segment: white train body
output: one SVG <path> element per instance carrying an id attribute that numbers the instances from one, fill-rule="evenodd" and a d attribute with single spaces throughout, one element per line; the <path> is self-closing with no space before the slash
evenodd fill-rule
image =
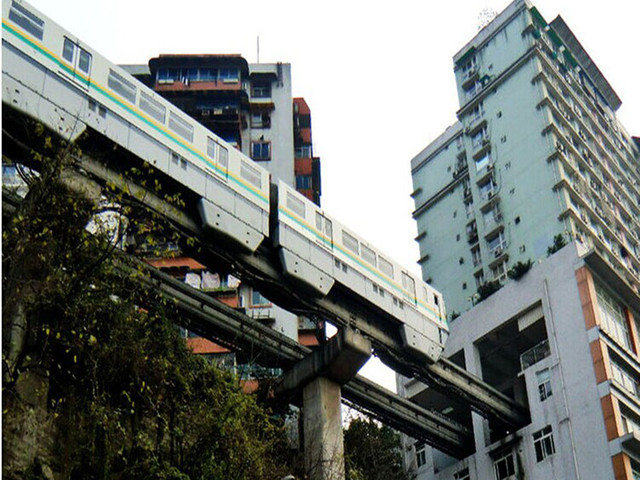
<path id="1" fill-rule="evenodd" d="M 65 138 L 73 141 L 89 126 L 183 184 L 202 198 L 200 209 L 204 225 L 214 231 L 225 235 L 254 251 L 268 234 L 270 174 L 160 96 L 24 2 L 3 0 L 3 101 L 34 117 Z"/>
<path id="2" fill-rule="evenodd" d="M 274 234 L 274 244 L 280 248 L 280 256 L 285 273 L 296 280 L 302 282 L 318 295 L 323 296 L 329 293 L 335 283 L 339 283 L 397 319 L 402 325 L 400 330 L 407 348 L 426 355 L 434 361 L 439 359 L 448 330 L 444 305 L 441 294 L 364 240 L 324 213 L 319 207 L 280 180 L 278 187 L 278 215 L 277 230 Z"/>
<path id="3" fill-rule="evenodd" d="M 284 273 L 318 296 L 328 295 L 336 283 L 396 319 L 406 347 L 435 361 L 439 358 L 448 331 L 443 301 L 439 293 L 325 214 L 320 208 L 282 182 L 278 183 L 278 204 L 270 205 L 271 176 L 268 172 L 123 70 L 106 59 L 22 0 L 3 0 L 2 38 L 3 102 L 41 122 L 64 138 L 73 141 L 88 128 L 96 131 L 177 181 L 199 196 L 198 208 L 204 227 L 220 238 L 229 239 L 239 246 L 254 252 L 266 238 L 279 250 Z"/>

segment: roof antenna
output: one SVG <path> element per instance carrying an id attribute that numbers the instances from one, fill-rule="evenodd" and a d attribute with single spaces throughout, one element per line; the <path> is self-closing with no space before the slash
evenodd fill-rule
<path id="1" fill-rule="evenodd" d="M 259 54 L 260 56 L 260 47 L 259 34 L 257 37 L 257 63 L 260 63 Z"/>

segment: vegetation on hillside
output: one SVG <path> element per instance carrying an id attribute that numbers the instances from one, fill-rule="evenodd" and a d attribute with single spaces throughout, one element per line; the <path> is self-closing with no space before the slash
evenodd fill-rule
<path id="1" fill-rule="evenodd" d="M 132 221 L 132 208 L 111 189 L 82 189 L 67 167 L 79 152 L 69 145 L 55 143 L 42 128 L 35 128 L 32 146 L 42 153 L 32 153 L 40 175 L 30 177 L 30 192 L 13 213 L 5 215 L 2 247 L 3 305 L 3 478 L 126 479 L 246 479 L 282 478 L 288 472 L 286 443 L 282 427 L 257 402 L 255 396 L 242 394 L 236 378 L 201 358 L 191 355 L 174 325 L 171 304 L 135 281 L 140 272 L 124 273 L 113 260 L 124 223 Z"/>

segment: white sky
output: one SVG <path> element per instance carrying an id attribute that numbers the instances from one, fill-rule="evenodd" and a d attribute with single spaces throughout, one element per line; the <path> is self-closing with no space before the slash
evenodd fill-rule
<path id="1" fill-rule="evenodd" d="M 478 31 L 480 11 L 489 8 L 499 13 L 509 4 L 509 0 L 380 1 L 309 1 L 291 0 L 234 2 L 145 0 L 30 0 L 31 4 L 112 61 L 119 64 L 144 63 L 161 53 L 240 53 L 251 63 L 257 62 L 256 38 L 260 36 L 260 62 L 289 62 L 292 66 L 293 95 L 304 97 L 311 109 L 314 154 L 322 159 L 322 206 L 328 213 L 410 269 L 419 274 L 415 224 L 412 218 L 410 160 L 454 121 L 458 107 L 452 58 Z M 640 0 L 534 0 L 534 4 L 548 22 L 560 13 L 624 103 L 617 114 L 630 134 L 640 136 L 640 77 L 638 20 L 640 16 Z M 392 373 L 381 381 L 388 387 L 395 385 Z"/>

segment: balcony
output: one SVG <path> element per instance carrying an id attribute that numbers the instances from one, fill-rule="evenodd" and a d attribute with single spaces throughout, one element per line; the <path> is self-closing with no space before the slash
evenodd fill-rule
<path id="1" fill-rule="evenodd" d="M 550 356 L 550 348 L 548 339 L 545 339 L 533 347 L 521 354 L 520 357 L 521 370 L 524 370 L 529 367 L 537 363 L 546 357 Z"/>

